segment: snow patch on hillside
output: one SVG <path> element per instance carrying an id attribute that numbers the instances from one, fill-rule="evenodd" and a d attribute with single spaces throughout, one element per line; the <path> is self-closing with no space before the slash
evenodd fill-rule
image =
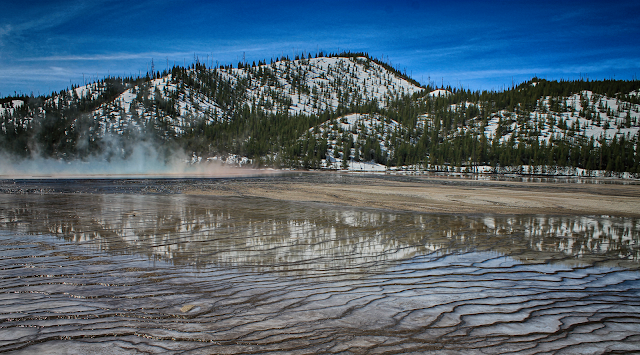
<path id="1" fill-rule="evenodd" d="M 14 99 L 9 102 L 3 103 L 0 106 L 0 116 L 3 115 L 10 115 L 17 109 L 23 106 L 25 101 L 17 99 Z"/>
<path id="2" fill-rule="evenodd" d="M 231 166 L 240 167 L 249 166 L 253 164 L 253 161 L 247 157 L 241 156 L 234 154 L 228 154 L 226 155 L 217 155 L 210 157 L 206 158 L 206 162 L 215 163 L 220 163 Z M 190 162 L 193 164 L 201 163 L 203 157 L 193 156 Z"/>
<path id="3" fill-rule="evenodd" d="M 322 158 L 318 167 L 354 171 L 385 171 L 387 166 L 380 164 L 393 153 L 390 148 L 393 140 L 398 139 L 407 132 L 407 128 L 397 122 L 379 114 L 350 114 L 324 122 L 310 129 L 306 137 L 301 137 L 300 141 L 307 141 L 320 142 L 327 145 L 326 156 Z"/>
<path id="4" fill-rule="evenodd" d="M 452 95 L 452 94 L 450 91 L 442 89 L 438 89 L 433 91 L 432 91 L 427 95 L 430 97 L 446 97 Z"/>

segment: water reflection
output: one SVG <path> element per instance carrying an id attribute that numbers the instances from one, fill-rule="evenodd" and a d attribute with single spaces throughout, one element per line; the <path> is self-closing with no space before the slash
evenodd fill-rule
<path id="1" fill-rule="evenodd" d="M 436 253 L 447 254 L 475 251 L 490 251 L 500 253 L 528 263 L 543 263 L 554 261 L 610 264 L 637 269 L 640 246 L 640 219 L 630 218 L 567 216 L 464 216 L 400 213 L 303 203 L 295 203 L 254 198 L 173 195 L 121 195 L 61 194 L 57 195 L 1 195 L 0 200 L 0 224 L 2 228 L 32 234 L 48 234 L 115 254 L 140 254 L 152 259 L 163 259 L 179 265 L 189 264 L 199 266 L 214 264 L 224 266 L 256 268 L 267 271 L 284 271 L 298 273 L 361 273 L 384 269 L 392 263 L 419 255 Z"/>
<path id="2" fill-rule="evenodd" d="M 172 195 L 67 194 L 0 196 L 0 352 L 65 354 L 69 353 L 152 354 L 179 353 L 377 353 L 506 354 L 639 352 L 640 273 L 638 269 L 639 219 L 600 217 L 512 216 L 460 216 L 394 212 L 252 198 Z"/>

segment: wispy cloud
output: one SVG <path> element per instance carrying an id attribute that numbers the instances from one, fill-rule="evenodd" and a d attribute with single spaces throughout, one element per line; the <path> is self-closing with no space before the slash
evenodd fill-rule
<path id="1" fill-rule="evenodd" d="M 549 75 L 553 77 L 560 78 L 580 74 L 593 74 L 594 77 L 599 76 L 603 78 L 610 75 L 604 73 L 615 73 L 619 69 L 621 74 L 623 69 L 636 68 L 640 69 L 640 61 L 622 58 L 623 59 L 610 59 L 582 65 L 566 65 L 550 66 L 528 67 L 511 67 L 496 69 L 492 68 L 475 70 L 446 70 L 426 72 L 418 72 L 417 75 L 429 75 L 434 78 L 438 78 L 442 77 L 446 80 L 477 80 L 516 77 L 520 78 L 525 77 L 531 77 L 535 75 L 542 77 Z"/>
<path id="2" fill-rule="evenodd" d="M 28 32 L 43 31 L 59 25 L 69 21 L 88 9 L 100 6 L 101 1 L 95 1 L 91 3 L 76 2 L 71 4 L 53 4 L 45 7 L 41 6 L 33 7 L 34 11 L 29 11 L 21 16 L 13 19 L 13 22 L 4 26 L 4 31 L 0 30 L 0 36 L 15 35 L 20 35 Z"/>
<path id="3" fill-rule="evenodd" d="M 13 28 L 10 24 L 6 24 L 6 25 L 0 27 L 0 46 L 3 45 L 3 38 L 9 35 L 10 35 L 11 32 Z"/>
<path id="4" fill-rule="evenodd" d="M 142 53 L 125 53 L 107 54 L 85 55 L 48 56 L 23 58 L 22 58 L 17 61 L 27 61 L 31 62 L 36 61 L 103 61 L 126 60 L 132 60 L 154 58 L 177 57 L 188 56 L 192 54 L 192 52 L 172 52 L 168 53 L 156 52 L 146 52 Z"/>
<path id="5" fill-rule="evenodd" d="M 563 22 L 570 21 L 574 21 L 583 18 L 592 13 L 592 11 L 590 11 L 585 8 L 576 7 L 570 11 L 559 12 L 551 15 L 550 18 L 552 21 Z"/>
<path id="6" fill-rule="evenodd" d="M 637 13 L 639 6 L 634 0 L 622 1 L 604 6 L 591 2 L 578 6 L 562 3 L 524 4 L 519 2 L 495 3 L 468 2 L 463 6 L 440 3 L 428 5 L 380 2 L 354 3 L 333 1 L 331 5 L 299 2 L 286 2 L 276 5 L 269 2 L 228 3 L 203 1 L 179 3 L 169 0 L 142 0 L 133 4 L 122 0 L 59 0 L 54 3 L 45 1 L 3 4 L 0 21 L 0 91 L 13 91 L 17 88 L 44 90 L 55 77 L 57 89 L 81 80 L 84 73 L 138 73 L 147 71 L 152 59 L 162 69 L 174 63 L 181 65 L 191 63 L 195 56 L 212 64 L 234 64 L 245 55 L 248 62 L 307 52 L 364 51 L 377 58 L 382 55 L 395 66 L 418 78 L 441 77 L 464 81 L 501 80 L 515 76 L 525 77 L 535 74 L 558 78 L 580 73 L 633 75 L 639 65 L 637 40 L 639 31 L 632 16 L 619 15 Z M 36 85 L 39 76 L 46 84 Z"/>
<path id="7" fill-rule="evenodd" d="M 29 67 L 13 67 L 0 69 L 0 78 L 4 79 L 25 80 L 58 80 L 62 79 L 69 80 L 69 78 L 76 74 L 73 70 L 66 68 L 55 66 L 48 66 L 46 67 L 39 67 L 35 68 Z"/>
<path id="8" fill-rule="evenodd" d="M 167 52 L 113 53 L 104 54 L 64 55 L 37 56 L 21 58 L 17 58 L 15 62 L 43 62 L 86 61 L 90 62 L 109 61 L 143 60 L 170 58 L 170 59 L 183 58 L 192 59 L 194 55 L 199 57 L 201 61 L 203 57 L 208 55 L 222 61 L 228 60 L 244 53 L 248 56 L 256 56 L 252 60 L 267 59 L 273 56 L 278 56 L 282 54 L 291 56 L 293 53 L 308 52 L 314 53 L 318 50 L 328 47 L 327 43 L 310 43 L 302 41 L 295 41 L 281 42 L 267 42 L 257 43 L 245 42 L 241 44 L 216 44 L 214 49 L 203 53 L 203 48 L 211 47 L 211 43 L 187 43 L 183 45 L 184 50 L 179 51 Z M 340 45 L 332 44 L 330 50 L 335 52 Z M 342 45 L 346 49 L 350 47 L 347 45 Z"/>

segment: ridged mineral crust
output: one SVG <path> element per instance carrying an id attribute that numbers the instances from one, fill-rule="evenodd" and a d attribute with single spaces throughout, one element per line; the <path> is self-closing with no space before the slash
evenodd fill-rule
<path id="1" fill-rule="evenodd" d="M 640 218 L 623 213 L 610 215 L 580 214 L 432 213 L 392 210 L 392 201 L 360 208 L 384 193 L 399 196 L 421 184 L 426 190 L 438 188 L 456 196 L 466 189 L 529 194 L 547 192 L 550 200 L 562 184 L 462 181 L 449 186 L 444 179 L 428 182 L 413 178 L 370 178 L 334 177 L 333 182 L 311 188 L 306 201 L 291 201 L 291 197 L 319 178 L 314 176 L 206 181 L 139 180 L 87 181 L 69 186 L 62 181 L 16 181 L 13 192 L 0 195 L 0 350 L 21 353 L 186 353 L 190 354 L 233 353 L 397 353 L 478 354 L 482 353 L 529 354 L 548 353 L 591 354 L 640 351 L 640 262 Z M 602 200 L 613 199 L 621 185 L 566 184 L 566 194 L 601 192 Z M 330 204 L 316 196 L 334 196 Z"/>

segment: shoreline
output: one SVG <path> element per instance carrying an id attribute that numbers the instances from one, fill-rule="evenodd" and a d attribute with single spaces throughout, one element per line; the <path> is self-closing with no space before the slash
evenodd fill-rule
<path id="1" fill-rule="evenodd" d="M 640 217 L 640 182 L 606 178 L 539 177 L 495 175 L 488 176 L 448 174 L 377 174 L 311 171 L 275 171 L 253 170 L 252 174 L 219 176 L 169 176 L 140 175 L 124 177 L 120 175 L 55 178 L 8 179 L 0 177 L 0 194 L 54 194 L 58 193 L 121 194 L 176 194 L 243 197 L 255 197 L 294 202 L 314 202 L 353 207 L 441 214 L 488 214 L 511 215 L 537 214 L 576 215 L 604 215 L 624 217 Z"/>
<path id="2" fill-rule="evenodd" d="M 185 189 L 184 194 L 250 197 L 258 197 L 289 201 L 314 202 L 370 208 L 431 213 L 458 214 L 550 214 L 573 215 L 607 215 L 625 217 L 640 217 L 640 185 L 606 184 L 582 184 L 562 182 L 531 182 L 500 180 L 477 180 L 465 178 L 411 176 L 409 181 L 398 180 L 387 175 L 354 177 L 351 182 L 343 183 L 275 180 L 265 181 L 230 181 L 224 184 L 224 189 Z"/>

